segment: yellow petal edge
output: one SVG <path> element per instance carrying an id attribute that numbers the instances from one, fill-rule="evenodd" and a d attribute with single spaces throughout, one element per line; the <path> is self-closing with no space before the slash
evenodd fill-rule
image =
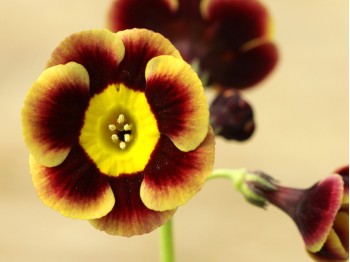
<path id="1" fill-rule="evenodd" d="M 89 85 L 89 76 L 85 68 L 79 64 L 74 62 L 71 62 L 64 65 L 57 65 L 44 70 L 37 80 L 33 84 L 29 91 L 25 100 L 23 109 L 22 110 L 22 130 L 24 138 L 24 141 L 30 152 L 36 160 L 41 164 L 48 167 L 56 166 L 63 162 L 67 156 L 71 148 L 70 146 L 63 148 L 53 148 L 50 145 L 50 141 L 43 141 L 41 134 L 46 131 L 41 129 L 39 124 L 37 123 L 38 115 L 40 115 L 40 110 L 45 110 L 42 108 L 38 108 L 39 103 L 46 100 L 47 95 L 55 89 L 61 83 L 72 81 L 79 83 L 88 89 Z"/>
<path id="2" fill-rule="evenodd" d="M 80 201 L 76 202 L 64 196 L 60 197 L 54 194 L 54 190 L 50 182 L 50 178 L 47 172 L 47 167 L 42 166 L 36 161 L 32 155 L 29 157 L 30 169 L 32 176 L 33 183 L 39 197 L 46 205 L 59 212 L 66 217 L 82 219 L 94 219 L 102 217 L 109 213 L 112 209 L 114 205 L 115 201 L 114 195 L 112 190 L 109 186 L 103 194 L 103 195 L 96 199 L 84 202 Z"/>
<path id="3" fill-rule="evenodd" d="M 185 120 L 186 124 L 180 135 L 172 135 L 166 134 L 172 141 L 177 148 L 184 152 L 188 152 L 197 148 L 207 135 L 209 122 L 209 110 L 207 101 L 202 84 L 198 76 L 191 67 L 191 66 L 181 59 L 167 55 L 163 55 L 154 58 L 149 61 L 146 67 L 146 83 L 148 78 L 158 75 L 165 75 L 177 82 L 181 81 L 181 90 L 176 90 L 180 93 L 186 94 L 188 98 L 187 104 L 190 104 L 191 115 L 192 116 Z"/>

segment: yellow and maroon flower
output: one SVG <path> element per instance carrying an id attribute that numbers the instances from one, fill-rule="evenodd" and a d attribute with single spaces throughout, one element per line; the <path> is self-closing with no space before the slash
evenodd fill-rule
<path id="1" fill-rule="evenodd" d="M 279 186 L 270 179 L 267 180 L 274 187 L 267 187 L 259 183 L 252 181 L 249 182 L 249 186 L 255 194 L 286 212 L 295 222 L 303 238 L 307 250 L 311 256 L 317 260 L 323 261 L 338 260 L 347 260 L 349 256 L 349 199 L 348 195 L 349 179 L 349 168 L 347 166 L 338 170 L 333 174 L 311 187 L 303 190 Z"/>
<path id="2" fill-rule="evenodd" d="M 208 84 L 216 84 L 228 88 L 244 88 L 252 86 L 266 77 L 274 68 L 278 59 L 277 49 L 271 37 L 271 19 L 265 7 L 259 2 L 255 0 L 150 0 L 115 0 L 111 8 L 108 19 L 108 26 L 112 31 L 116 31 L 134 27 L 151 29 L 165 35 L 179 50 L 186 61 L 192 62 L 198 59 L 201 73 L 208 78 Z"/>
<path id="3" fill-rule="evenodd" d="M 34 185 L 39 196 L 45 204 L 69 217 L 89 220 L 93 226 L 110 234 L 129 236 L 150 232 L 170 219 L 177 207 L 183 205 L 201 188 L 212 169 L 214 154 L 214 136 L 209 125 L 209 112 L 202 85 L 197 75 L 181 57 L 179 53 L 169 41 L 159 34 L 143 29 L 134 29 L 113 33 L 107 30 L 93 30 L 76 33 L 67 38 L 54 50 L 46 68 L 28 92 L 22 112 L 22 121 L 24 140 L 30 152 L 30 168 Z"/>

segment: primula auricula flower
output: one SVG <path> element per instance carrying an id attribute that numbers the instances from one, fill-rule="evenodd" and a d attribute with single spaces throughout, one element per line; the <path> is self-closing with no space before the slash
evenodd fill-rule
<path id="1" fill-rule="evenodd" d="M 275 180 L 265 174 L 257 173 L 255 178 L 245 182 L 246 188 L 245 195 L 248 195 L 252 200 L 256 200 L 259 206 L 264 206 L 266 200 L 281 209 L 293 219 L 297 226 L 303 238 L 307 250 L 313 258 L 320 261 L 339 260 L 347 260 L 349 256 L 349 196 L 349 168 L 347 166 L 338 170 L 318 183 L 307 189 L 296 189 L 277 185 Z"/>
<path id="2" fill-rule="evenodd" d="M 201 82 L 196 74 L 169 41 L 159 34 L 147 30 L 135 29 L 113 33 L 107 30 L 91 30 L 73 34 L 67 38 L 54 50 L 46 68 L 29 90 L 22 113 L 23 136 L 30 153 L 30 168 L 34 185 L 39 196 L 45 204 L 69 217 L 89 220 L 93 226 L 110 234 L 129 236 L 150 232 L 170 219 L 177 207 L 184 204 L 201 188 L 212 169 L 214 154 L 214 136 L 210 127 L 208 107 Z"/>
<path id="3" fill-rule="evenodd" d="M 214 130 L 214 133 L 223 137 L 230 140 L 233 139 L 238 141 L 242 141 L 246 140 L 251 137 L 255 129 L 255 126 L 253 116 L 253 111 L 251 107 L 242 97 L 239 93 L 240 92 L 230 89 L 219 93 L 217 97 L 213 101 L 210 106 L 210 123 Z"/>
<path id="4" fill-rule="evenodd" d="M 202 79 L 207 78 L 209 85 L 219 85 L 223 88 L 244 88 L 252 86 L 266 77 L 275 66 L 278 59 L 277 49 L 271 38 L 271 19 L 266 9 L 260 2 L 252 0 L 124 0 L 115 0 L 108 17 L 108 26 L 112 31 L 116 31 L 134 27 L 151 29 L 164 35 L 177 47 L 185 60 L 189 62 L 198 61 Z"/>

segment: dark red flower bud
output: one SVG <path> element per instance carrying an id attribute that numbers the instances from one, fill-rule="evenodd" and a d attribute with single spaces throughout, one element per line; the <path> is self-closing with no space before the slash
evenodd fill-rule
<path id="1" fill-rule="evenodd" d="M 210 107 L 210 123 L 212 126 L 216 135 L 218 135 L 230 140 L 235 140 L 242 141 L 246 140 L 251 137 L 255 129 L 255 126 L 253 118 L 253 111 L 251 107 L 241 96 L 238 92 L 230 89 L 222 92 L 215 98 Z"/>

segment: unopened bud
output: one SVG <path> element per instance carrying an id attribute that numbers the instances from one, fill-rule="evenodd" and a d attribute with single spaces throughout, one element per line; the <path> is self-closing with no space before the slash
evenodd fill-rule
<path id="1" fill-rule="evenodd" d="M 255 129 L 255 126 L 253 116 L 253 111 L 251 107 L 241 96 L 236 90 L 229 89 L 222 92 L 215 98 L 210 107 L 210 123 L 214 130 L 215 134 L 223 137 L 229 140 L 235 140 L 242 141 L 246 140 L 251 137 Z"/>

